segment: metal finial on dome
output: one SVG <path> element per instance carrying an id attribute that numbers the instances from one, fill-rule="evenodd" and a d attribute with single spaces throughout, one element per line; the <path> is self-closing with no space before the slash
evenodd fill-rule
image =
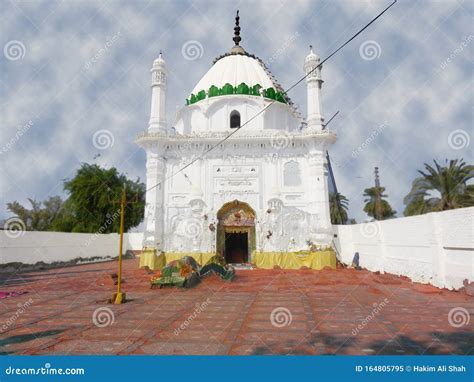
<path id="1" fill-rule="evenodd" d="M 235 20 L 234 35 L 233 40 L 236 46 L 238 46 L 241 40 L 240 33 L 239 19 L 240 19 L 239 15 L 239 11 L 238 9 L 236 15 Z"/>
<path id="2" fill-rule="evenodd" d="M 230 54 L 245 54 L 245 51 L 239 44 L 241 40 L 240 33 L 240 29 L 239 22 L 240 18 L 239 16 L 239 12 L 237 9 L 235 20 L 234 35 L 233 40 L 235 44 L 232 49 L 231 48 Z"/>

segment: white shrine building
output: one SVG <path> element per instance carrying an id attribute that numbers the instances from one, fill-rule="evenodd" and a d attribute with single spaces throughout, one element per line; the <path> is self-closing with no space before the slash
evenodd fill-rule
<path id="1" fill-rule="evenodd" d="M 151 113 L 148 130 L 136 140 L 146 151 L 146 198 L 143 251 L 141 263 L 155 269 L 158 257 L 166 256 L 164 261 L 192 254 L 199 262 L 219 252 L 231 263 L 255 262 L 255 258 L 277 253 L 282 256 L 303 251 L 315 252 L 331 245 L 332 231 L 329 210 L 328 179 L 326 152 L 337 136 L 325 129 L 321 105 L 321 89 L 323 83 L 319 57 L 311 50 L 304 60 L 304 67 L 307 97 L 307 118 L 302 117 L 295 106 L 261 59 L 247 52 L 241 45 L 239 18 L 237 13 L 233 47 L 226 53 L 216 58 L 212 66 L 187 96 L 186 103 L 177 113 L 175 121 L 170 125 L 166 114 L 167 66 L 161 53 L 153 64 Z M 294 75 L 295 80 L 303 76 L 302 72 Z"/>

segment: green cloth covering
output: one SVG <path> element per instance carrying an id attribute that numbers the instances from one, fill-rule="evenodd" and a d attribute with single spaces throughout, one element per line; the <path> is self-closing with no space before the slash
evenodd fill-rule
<path id="1" fill-rule="evenodd" d="M 217 254 L 213 256 L 206 262 L 205 266 L 213 263 L 223 266 L 227 265 L 225 260 L 224 257 L 218 254 Z"/>
<path id="2" fill-rule="evenodd" d="M 205 277 L 211 274 L 217 274 L 224 280 L 228 281 L 232 280 L 235 276 L 235 269 L 231 265 L 227 265 L 223 256 L 219 255 L 215 255 L 207 262 L 205 266 L 202 267 L 199 273 L 201 278 Z"/>
<path id="3" fill-rule="evenodd" d="M 186 287 L 187 280 L 191 277 L 193 273 L 197 273 L 199 269 L 199 265 L 191 258 L 186 256 L 179 260 L 174 260 L 167 264 L 161 271 L 161 277 L 157 279 L 151 281 L 151 287 L 158 285 L 163 286 L 169 286 Z M 197 285 L 194 281 L 190 286 Z"/>
<path id="4" fill-rule="evenodd" d="M 201 278 L 214 273 L 219 275 L 223 280 L 230 281 L 235 277 L 235 271 L 233 267 L 226 264 L 225 259 L 219 255 L 214 255 L 207 261 L 205 266 L 201 268 L 194 258 L 191 256 L 185 256 L 180 259 L 170 261 L 161 271 L 161 276 L 158 278 L 153 278 L 150 283 L 152 288 L 159 285 L 160 287 L 167 286 L 172 286 L 188 288 L 193 287 L 199 283 Z"/>

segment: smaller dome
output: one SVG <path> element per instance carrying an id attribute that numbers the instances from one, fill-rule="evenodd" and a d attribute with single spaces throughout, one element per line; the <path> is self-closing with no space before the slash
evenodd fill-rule
<path id="1" fill-rule="evenodd" d="M 166 63 L 162 56 L 162 52 L 160 51 L 158 58 L 155 59 L 153 63 L 153 67 L 165 67 L 166 65 Z"/>
<path id="2" fill-rule="evenodd" d="M 320 59 L 318 55 L 314 53 L 312 45 L 310 45 L 310 53 L 306 56 L 305 61 L 305 62 L 314 61 L 319 61 L 319 59 Z"/>

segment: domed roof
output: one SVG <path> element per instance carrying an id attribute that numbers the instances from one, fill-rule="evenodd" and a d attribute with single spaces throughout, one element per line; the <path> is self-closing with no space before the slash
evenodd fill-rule
<path id="1" fill-rule="evenodd" d="M 259 60 L 248 55 L 244 54 L 230 54 L 218 60 L 214 65 L 213 65 L 192 90 L 192 94 L 198 94 L 201 90 L 208 91 L 211 86 L 215 86 L 221 89 L 224 85 L 229 84 L 235 87 L 243 83 L 250 87 L 258 85 L 265 89 L 274 87 L 274 83 Z"/>
<path id="2" fill-rule="evenodd" d="M 319 56 L 318 55 L 314 53 L 312 45 L 310 45 L 310 53 L 306 56 L 305 61 L 306 62 L 311 61 L 315 61 L 319 60 Z"/>
<path id="3" fill-rule="evenodd" d="M 240 44 L 239 12 L 237 11 L 233 40 L 235 44 L 229 52 L 218 57 L 214 60 L 213 65 L 201 79 L 194 88 L 186 101 L 186 105 L 191 105 L 204 99 L 219 96 L 238 95 L 261 96 L 282 103 L 287 104 L 294 116 L 298 119 L 302 121 L 302 117 L 285 91 L 272 74 L 260 58 L 246 52 Z"/>
<path id="4" fill-rule="evenodd" d="M 166 63 L 162 56 L 162 52 L 160 50 L 159 55 L 159 57 L 154 60 L 153 67 L 165 67 L 166 65 Z"/>

